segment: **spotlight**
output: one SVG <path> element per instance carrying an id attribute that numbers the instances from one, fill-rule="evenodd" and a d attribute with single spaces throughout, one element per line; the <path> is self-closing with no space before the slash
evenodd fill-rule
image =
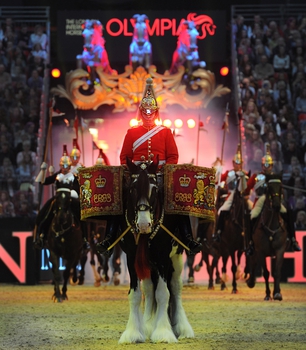
<path id="1" fill-rule="evenodd" d="M 59 78 L 61 75 L 61 73 L 59 69 L 57 68 L 53 68 L 51 71 L 51 76 L 54 78 Z"/>
<path id="2" fill-rule="evenodd" d="M 229 73 L 229 68 L 226 66 L 225 66 L 221 68 L 220 71 L 221 76 L 227 76 Z"/>

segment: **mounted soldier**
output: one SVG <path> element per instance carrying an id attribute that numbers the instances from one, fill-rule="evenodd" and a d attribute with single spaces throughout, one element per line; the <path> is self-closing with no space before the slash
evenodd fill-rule
<path id="1" fill-rule="evenodd" d="M 216 232 L 213 238 L 217 241 L 220 241 L 220 236 L 224 228 L 224 218 L 229 212 L 231 208 L 233 201 L 234 195 L 236 190 L 238 190 L 246 196 L 247 196 L 246 187 L 247 189 L 246 183 L 248 179 L 248 174 L 243 169 L 243 162 L 241 152 L 241 146 L 242 145 L 238 144 L 236 153 L 232 161 L 233 169 L 227 171 L 221 175 L 220 182 L 225 182 L 225 187 L 227 190 L 228 194 L 223 204 L 218 211 L 218 218 L 216 228 Z M 248 205 L 251 209 L 252 204 L 248 199 Z"/>
<path id="2" fill-rule="evenodd" d="M 59 162 L 60 170 L 49 176 L 45 178 L 43 185 L 50 185 L 55 184 L 56 191 L 60 189 L 66 188 L 70 191 L 71 195 L 71 206 L 75 219 L 80 222 L 80 209 L 79 194 L 80 190 L 79 183 L 77 177 L 71 171 L 71 160 L 68 154 L 66 144 L 63 147 L 63 154 Z M 38 249 L 44 248 L 46 244 L 47 232 L 48 230 L 54 215 L 54 206 L 55 196 L 52 196 L 44 205 L 40 210 L 38 214 L 36 219 L 36 223 L 33 236 L 34 240 L 34 247 Z M 84 242 L 85 248 L 88 248 L 88 243 L 85 235 L 83 232 L 84 238 Z M 46 167 L 46 163 L 42 163 L 42 167 Z"/>
<path id="3" fill-rule="evenodd" d="M 248 181 L 247 186 L 248 191 L 255 190 L 255 198 L 253 207 L 250 214 L 251 222 L 251 240 L 249 243 L 249 248 L 247 252 L 251 256 L 253 253 L 252 232 L 256 222 L 262 210 L 265 201 L 267 184 L 266 183 L 266 175 L 270 175 L 274 173 L 272 172 L 273 166 L 273 160 L 270 151 L 270 146 L 268 143 L 266 147 L 266 152 L 262 160 L 262 171 L 257 174 L 253 174 Z M 286 224 L 287 228 L 288 234 L 291 246 L 294 251 L 302 251 L 295 237 L 295 229 L 294 225 L 293 214 L 291 210 L 286 208 L 282 203 L 281 206 L 280 213 Z"/>
<path id="4" fill-rule="evenodd" d="M 154 94 L 153 85 L 153 80 L 149 77 L 146 82 L 146 86 L 143 98 L 140 104 L 138 114 L 142 124 L 128 130 L 124 140 L 120 156 L 120 162 L 126 168 L 127 157 L 137 164 L 145 160 L 149 161 L 159 158 L 159 165 L 160 175 L 158 180 L 161 196 L 163 192 L 163 164 L 177 164 L 179 155 L 177 147 L 172 133 L 170 129 L 164 126 L 155 124 L 155 120 L 159 118 L 159 108 Z M 179 227 L 183 242 L 190 250 L 191 255 L 200 252 L 202 245 L 193 239 L 190 221 L 189 217 L 185 215 L 179 215 L 180 222 Z M 98 250 L 102 253 L 106 251 L 111 244 L 115 241 L 117 233 L 118 227 L 116 229 L 114 224 L 114 229 L 111 230 L 104 241 L 99 245 Z"/>

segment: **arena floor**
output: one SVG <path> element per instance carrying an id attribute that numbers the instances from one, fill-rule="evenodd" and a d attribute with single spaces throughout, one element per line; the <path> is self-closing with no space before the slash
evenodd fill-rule
<path id="1" fill-rule="evenodd" d="M 4 284 L 0 285 L 0 350 L 39 349 L 92 350 L 133 349 L 141 350 L 146 349 L 166 350 L 191 349 L 195 350 L 216 349 L 228 350 L 253 349 L 286 349 L 295 350 L 306 349 L 305 321 L 306 317 L 306 284 L 281 284 L 283 301 L 264 301 L 265 292 L 263 283 L 257 283 L 254 289 L 249 289 L 242 280 L 238 285 L 239 293 L 232 296 L 230 285 L 227 290 L 221 291 L 218 285 L 214 291 L 207 290 L 207 284 L 184 285 L 182 298 L 186 313 L 195 333 L 195 339 L 183 339 L 174 344 L 153 344 L 148 341 L 142 344 L 118 345 L 119 337 L 124 330 L 128 319 L 128 284 L 116 286 L 109 284 L 96 287 L 88 284 L 81 286 L 68 286 L 68 294 L 69 300 L 61 303 L 54 303 L 51 299 L 54 287 L 50 284 L 31 286 L 10 285 Z"/>

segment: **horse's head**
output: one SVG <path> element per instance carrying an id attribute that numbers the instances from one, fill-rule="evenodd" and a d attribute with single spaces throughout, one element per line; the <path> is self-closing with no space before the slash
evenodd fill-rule
<path id="1" fill-rule="evenodd" d="M 54 218 L 56 227 L 58 225 L 62 225 L 66 223 L 72 224 L 71 223 L 71 219 L 68 217 L 72 217 L 70 208 L 71 202 L 71 190 L 68 188 L 60 188 L 56 190 L 55 203 L 55 214 Z"/>
<path id="2" fill-rule="evenodd" d="M 135 224 L 135 228 L 138 233 L 151 233 L 154 222 L 155 211 L 158 199 L 157 190 L 157 181 L 156 174 L 158 167 L 158 159 L 154 162 L 143 161 L 138 164 L 137 165 L 128 159 L 127 160 L 127 165 L 131 175 L 131 182 L 129 192 L 127 205 L 128 215 L 128 219 Z"/>
<path id="3" fill-rule="evenodd" d="M 269 201 L 270 205 L 274 210 L 279 211 L 281 207 L 282 193 L 282 179 L 281 175 L 277 174 L 273 174 L 269 175 L 266 175 L 266 182 L 267 186 L 266 199 Z"/>

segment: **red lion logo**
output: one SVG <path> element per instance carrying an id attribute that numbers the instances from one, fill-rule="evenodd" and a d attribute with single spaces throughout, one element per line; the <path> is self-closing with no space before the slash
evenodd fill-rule
<path id="1" fill-rule="evenodd" d="M 215 31 L 217 27 L 214 23 L 211 17 L 210 17 L 206 15 L 199 15 L 198 17 L 196 13 L 190 13 L 189 15 L 188 13 L 187 19 L 188 21 L 192 21 L 196 24 L 195 25 L 200 27 L 203 33 L 198 36 L 198 39 L 204 39 L 207 35 L 207 33 L 212 36 L 215 34 Z"/>

